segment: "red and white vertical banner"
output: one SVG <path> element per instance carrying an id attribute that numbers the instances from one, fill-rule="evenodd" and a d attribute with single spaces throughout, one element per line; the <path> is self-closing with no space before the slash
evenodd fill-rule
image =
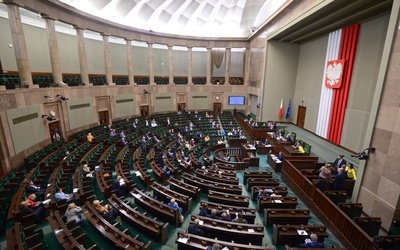
<path id="1" fill-rule="evenodd" d="M 359 32 L 359 24 L 355 24 L 329 34 L 327 53 L 324 74 L 322 84 L 316 132 L 320 136 L 327 139 L 333 143 L 340 144 L 344 118 L 353 67 Z"/>
<path id="2" fill-rule="evenodd" d="M 281 119 L 283 116 L 283 97 L 281 100 L 280 107 L 278 113 L 278 119 Z"/>

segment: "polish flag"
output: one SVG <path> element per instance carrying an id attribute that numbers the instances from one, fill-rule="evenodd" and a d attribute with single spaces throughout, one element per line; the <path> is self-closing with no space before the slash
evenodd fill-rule
<path id="1" fill-rule="evenodd" d="M 278 116 L 279 119 L 283 117 L 283 97 L 281 100 L 280 107 L 279 111 Z"/>

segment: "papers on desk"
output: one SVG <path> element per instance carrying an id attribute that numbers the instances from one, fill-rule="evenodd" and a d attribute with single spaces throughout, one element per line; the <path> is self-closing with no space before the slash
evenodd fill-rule
<path id="1" fill-rule="evenodd" d="M 188 239 L 187 237 L 180 237 L 178 240 L 178 242 L 185 244 L 187 243 Z"/>
<path id="2" fill-rule="evenodd" d="M 53 231 L 55 232 L 54 233 L 57 235 L 58 235 L 63 232 L 63 229 L 57 229 Z"/>
<path id="3" fill-rule="evenodd" d="M 77 193 L 79 190 L 79 188 L 74 188 L 73 191 L 73 193 Z"/>
<path id="4" fill-rule="evenodd" d="M 51 186 L 51 183 L 50 183 L 46 185 L 49 186 L 47 187 Z"/>
<path id="5" fill-rule="evenodd" d="M 281 161 L 279 160 L 275 160 L 276 163 L 281 163 Z"/>
<path id="6" fill-rule="evenodd" d="M 225 247 L 221 249 L 223 250 L 229 250 L 229 248 L 225 246 Z"/>
<path id="7" fill-rule="evenodd" d="M 199 225 L 203 225 L 204 221 L 203 220 L 199 220 Z"/>
<path id="8" fill-rule="evenodd" d="M 308 235 L 308 233 L 304 230 L 297 230 L 298 234 L 301 235 Z"/>
<path id="9" fill-rule="evenodd" d="M 254 229 L 249 228 L 248 231 L 248 232 L 253 233 L 254 233 Z"/>
<path id="10" fill-rule="evenodd" d="M 282 201 L 280 200 L 273 200 L 274 203 L 282 203 Z"/>
<path id="11" fill-rule="evenodd" d="M 46 205 L 46 204 L 50 203 L 51 200 L 49 199 L 47 199 L 41 202 Z"/>
<path id="12" fill-rule="evenodd" d="M 141 171 L 135 171 L 136 176 L 141 176 L 143 175 L 139 172 Z"/>
<path id="13" fill-rule="evenodd" d="M 140 199 L 141 199 L 142 196 L 139 194 L 132 194 L 135 198 Z"/>

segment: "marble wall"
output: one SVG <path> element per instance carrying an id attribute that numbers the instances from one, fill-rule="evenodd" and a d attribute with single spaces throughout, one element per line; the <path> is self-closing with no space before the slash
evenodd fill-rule
<path id="1" fill-rule="evenodd" d="M 400 194 L 400 168 L 398 164 L 400 160 L 399 147 L 400 149 L 400 98 L 399 94 L 400 90 L 400 76 L 399 72 L 400 64 L 400 34 L 397 28 L 399 24 L 397 22 L 395 38 L 393 42 L 382 93 L 378 110 L 376 123 L 375 123 L 371 145 L 376 148 L 375 153 L 371 155 L 369 160 L 366 165 L 358 201 L 363 203 L 364 211 L 371 216 L 381 217 L 382 221 L 382 225 L 385 229 L 389 229 L 393 220 L 400 220 L 399 198 Z"/>

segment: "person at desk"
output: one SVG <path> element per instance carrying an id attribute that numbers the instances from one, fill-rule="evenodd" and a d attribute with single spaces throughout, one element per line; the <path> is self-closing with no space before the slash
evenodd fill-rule
<path id="1" fill-rule="evenodd" d="M 163 174 L 164 174 L 169 178 L 171 176 L 170 171 L 167 170 L 167 166 L 165 164 L 161 170 Z"/>
<path id="2" fill-rule="evenodd" d="M 67 204 L 68 203 L 72 202 L 75 198 L 74 199 L 74 194 L 67 194 L 63 192 L 62 188 L 59 188 L 58 192 L 55 195 L 56 202 L 57 201 L 66 200 Z"/>
<path id="3" fill-rule="evenodd" d="M 237 223 L 247 224 L 247 222 L 243 217 L 243 212 L 239 212 L 241 213 L 237 213 L 236 218 L 231 221 Z"/>
<path id="4" fill-rule="evenodd" d="M 179 206 L 175 199 L 173 197 L 167 205 L 172 208 L 176 209 L 181 213 L 183 212 L 183 208 Z"/>
<path id="5" fill-rule="evenodd" d="M 27 201 L 23 201 L 20 203 L 21 209 L 21 213 L 24 217 L 24 215 L 35 214 L 34 217 L 34 223 L 39 223 L 47 217 L 47 213 L 46 211 L 43 203 L 38 203 L 40 204 L 36 207 L 31 207 L 29 206 Z"/>
<path id="6" fill-rule="evenodd" d="M 221 246 L 217 243 L 215 243 L 211 246 L 207 246 L 206 250 L 220 250 L 221 248 Z"/>
<path id="7" fill-rule="evenodd" d="M 226 209 L 226 212 L 223 212 L 221 215 L 220 220 L 224 221 L 228 221 L 228 222 L 232 221 L 231 216 L 228 209 L 227 211 Z"/>
<path id="8" fill-rule="evenodd" d="M 94 138 L 94 136 L 90 133 L 88 133 L 87 138 L 88 143 L 89 142 L 93 142 Z"/>
<path id="9" fill-rule="evenodd" d="M 320 242 L 318 242 L 318 236 L 315 234 L 311 234 L 310 237 L 310 239 L 306 239 L 305 242 L 306 243 L 300 244 L 299 248 L 324 248 L 324 244 Z"/>
<path id="10" fill-rule="evenodd" d="M 299 140 L 296 140 L 294 144 L 291 146 L 294 148 L 298 148 L 300 144 Z"/>
<path id="11" fill-rule="evenodd" d="M 79 207 L 74 203 L 70 203 L 67 208 L 65 215 L 67 218 L 67 222 L 69 222 L 73 220 L 75 221 L 75 226 L 80 226 L 85 224 L 86 222 L 86 220 L 85 219 L 81 219 L 81 215 L 82 209 Z"/>
<path id="12" fill-rule="evenodd" d="M 346 179 L 347 175 L 343 168 L 339 168 L 338 170 L 338 174 L 336 174 L 334 179 L 332 188 L 335 190 L 342 190 Z"/>
<path id="13" fill-rule="evenodd" d="M 322 166 L 319 170 L 319 179 L 328 180 L 328 181 L 332 180 L 332 172 L 331 165 L 329 164 L 324 165 L 326 166 Z"/>
<path id="14" fill-rule="evenodd" d="M 284 159 L 284 155 L 282 151 L 280 151 L 277 156 L 278 160 L 283 161 Z"/>
<path id="15" fill-rule="evenodd" d="M 201 204 L 200 206 L 200 210 L 198 215 L 200 216 L 209 217 L 210 217 L 210 215 L 207 210 L 207 205 L 203 205 Z"/>
<path id="16" fill-rule="evenodd" d="M 28 185 L 25 188 L 25 190 L 28 195 L 33 194 L 37 195 L 38 196 L 43 199 L 44 198 L 45 190 L 41 190 L 39 186 L 34 185 L 33 181 L 29 181 Z"/>
<path id="17" fill-rule="evenodd" d="M 101 205 L 101 201 L 97 200 L 94 200 L 92 204 L 93 208 L 105 219 L 111 218 L 109 217 L 115 218 L 117 214 L 117 212 L 108 204 L 107 204 L 104 206 Z M 120 221 L 120 217 L 118 215 L 117 217 L 117 221 Z"/>
<path id="18" fill-rule="evenodd" d="M 352 163 L 348 163 L 345 168 L 346 174 L 347 172 L 347 177 L 348 179 L 352 179 L 356 180 L 356 172 Z"/>
<path id="19" fill-rule="evenodd" d="M 290 133 L 287 133 L 284 138 L 285 141 L 290 142 L 291 142 L 291 137 Z"/>
<path id="20" fill-rule="evenodd" d="M 300 154 L 301 153 L 305 153 L 305 151 L 302 145 L 300 143 L 297 148 Z"/>
<path id="21" fill-rule="evenodd" d="M 199 226 L 200 221 L 198 220 L 200 219 L 195 219 L 193 224 L 190 224 L 188 228 L 188 233 L 201 236 L 205 236 L 204 232 L 203 231 Z"/>

